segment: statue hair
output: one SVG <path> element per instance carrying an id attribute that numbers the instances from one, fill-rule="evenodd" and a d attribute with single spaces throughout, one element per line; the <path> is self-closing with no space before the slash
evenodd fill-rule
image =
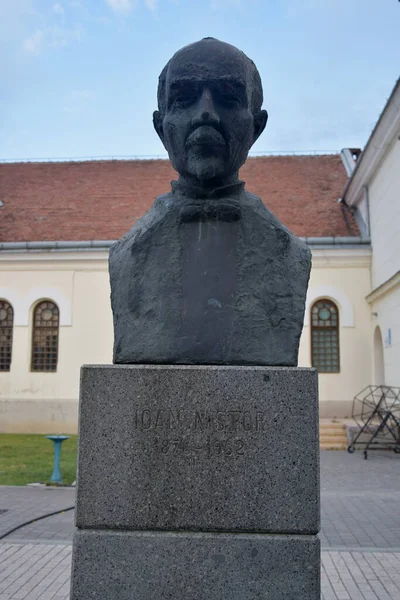
<path id="1" fill-rule="evenodd" d="M 237 49 L 245 60 L 247 61 L 250 74 L 249 81 L 251 88 L 251 106 L 253 114 L 255 114 L 261 110 L 263 99 L 263 92 L 261 78 L 254 62 L 243 52 Z M 158 109 L 163 116 L 166 111 L 166 81 L 168 69 L 173 57 L 172 57 L 162 70 L 159 78 L 157 95 L 158 105 Z M 218 41 L 217 38 L 207 37 L 200 40 L 203 41 L 209 40 Z"/>

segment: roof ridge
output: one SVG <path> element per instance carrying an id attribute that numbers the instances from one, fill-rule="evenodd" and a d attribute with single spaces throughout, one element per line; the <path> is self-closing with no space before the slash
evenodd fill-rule
<path id="1" fill-rule="evenodd" d="M 0 166 L 6 164 L 72 164 L 81 163 L 132 162 L 140 162 L 140 163 L 161 161 L 164 162 L 169 162 L 169 157 L 161 155 L 115 156 L 84 157 L 68 157 L 34 158 L 16 159 L 0 158 Z M 315 151 L 260 151 L 255 154 L 250 154 L 247 159 L 248 160 L 263 158 L 278 158 L 282 157 L 289 158 L 300 158 L 304 157 L 311 158 L 316 158 L 338 156 L 340 157 L 340 151 L 323 151 L 319 152 Z"/>

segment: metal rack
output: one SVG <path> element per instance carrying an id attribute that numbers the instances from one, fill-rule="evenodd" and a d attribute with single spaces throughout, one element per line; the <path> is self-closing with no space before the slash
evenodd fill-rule
<path id="1" fill-rule="evenodd" d="M 400 453 L 400 387 L 384 386 L 386 385 L 374 386 L 370 385 L 356 395 L 353 401 L 352 417 L 356 422 L 359 428 L 358 432 L 356 436 L 348 447 L 348 453 L 354 453 L 356 444 L 365 446 L 364 451 L 364 458 L 367 459 L 369 450 L 392 450 L 397 453 Z"/>

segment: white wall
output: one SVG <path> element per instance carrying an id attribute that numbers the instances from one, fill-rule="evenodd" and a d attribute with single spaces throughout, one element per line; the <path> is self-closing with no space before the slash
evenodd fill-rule
<path id="1" fill-rule="evenodd" d="M 374 326 L 379 325 L 382 334 L 384 361 L 385 384 L 391 386 L 400 387 L 400 285 L 399 285 L 373 302 L 372 307 L 372 312 L 376 314 L 374 317 Z"/>
<path id="2" fill-rule="evenodd" d="M 374 289 L 381 285 L 393 276 L 400 268 L 400 142 L 397 136 L 385 156 L 369 185 L 370 223 L 373 254 L 372 267 L 372 288 Z"/>
<path id="3" fill-rule="evenodd" d="M 320 298 L 326 297 L 334 301 L 339 308 L 339 317 L 340 373 L 323 373 L 319 375 L 320 418 L 337 417 L 350 417 L 353 397 L 372 382 L 371 308 L 365 299 L 370 290 L 370 252 L 366 249 L 352 249 L 344 250 L 338 249 L 329 251 L 318 250 L 313 252 L 313 265 L 308 292 L 305 325 L 300 343 L 299 366 L 311 366 L 311 350 L 310 309 L 313 303 Z"/>
<path id="4" fill-rule="evenodd" d="M 400 142 L 397 135 L 394 139 L 368 186 L 369 192 L 371 235 L 371 239 L 373 251 L 371 308 L 374 315 L 374 325 L 379 325 L 383 337 L 385 384 L 395 386 L 400 386 L 400 276 L 394 283 L 393 280 L 400 269 Z"/>
<path id="5" fill-rule="evenodd" d="M 107 252 L 56 253 L 44 252 L 40 253 L 0 254 L 0 296 L 13 303 L 15 319 L 12 364 L 10 373 L 0 373 L 0 432 L 70 433 L 76 431 L 79 388 L 79 372 L 82 364 L 111 364 L 113 338 L 107 258 Z M 371 381 L 372 357 L 371 310 L 364 297 L 370 292 L 369 276 L 370 255 L 366 249 L 336 250 L 316 250 L 313 254 L 313 265 L 308 298 L 309 305 L 319 297 L 329 297 L 338 304 L 340 325 L 341 374 L 321 374 L 319 378 L 321 416 L 344 416 L 350 414 L 352 397 Z M 30 361 L 32 326 L 32 310 L 37 301 L 45 298 L 55 300 L 60 309 L 59 363 L 56 373 L 30 373 Z M 306 324 L 301 340 L 299 360 L 300 366 L 310 366 L 310 328 Z"/>
<path id="6" fill-rule="evenodd" d="M 107 253 L 95 253 L 81 257 L 74 254 L 41 254 L 15 255 L 15 261 L 2 254 L 0 296 L 11 302 L 14 309 L 13 351 L 11 369 L 9 373 L 0 372 L 0 431 L 50 432 L 55 433 L 76 431 L 77 417 L 77 401 L 79 394 L 79 374 L 81 365 L 87 363 L 112 363 L 112 346 L 113 342 L 112 321 L 109 298 L 110 294 L 107 265 Z M 60 310 L 59 354 L 57 372 L 51 373 L 34 373 L 30 371 L 32 324 L 32 310 L 37 301 L 44 298 L 55 300 Z"/>

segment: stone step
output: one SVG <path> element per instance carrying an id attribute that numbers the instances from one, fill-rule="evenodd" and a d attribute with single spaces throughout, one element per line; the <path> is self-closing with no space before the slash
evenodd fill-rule
<path id="1" fill-rule="evenodd" d="M 348 440 L 346 431 L 345 426 L 341 423 L 320 423 L 320 448 L 326 450 L 330 449 L 334 450 L 335 449 L 339 450 L 346 449 L 348 445 Z"/>
<path id="2" fill-rule="evenodd" d="M 347 444 L 347 437 L 345 436 L 332 436 L 326 435 L 320 437 L 320 444 L 325 443 L 343 444 L 343 443 Z"/>
<path id="3" fill-rule="evenodd" d="M 320 449 L 323 450 L 345 450 L 348 445 L 347 441 L 346 443 L 327 443 L 321 442 L 320 445 Z"/>
<path id="4" fill-rule="evenodd" d="M 320 430 L 320 437 L 328 436 L 345 437 L 346 437 L 346 433 L 345 429 L 322 429 L 324 430 Z"/>

